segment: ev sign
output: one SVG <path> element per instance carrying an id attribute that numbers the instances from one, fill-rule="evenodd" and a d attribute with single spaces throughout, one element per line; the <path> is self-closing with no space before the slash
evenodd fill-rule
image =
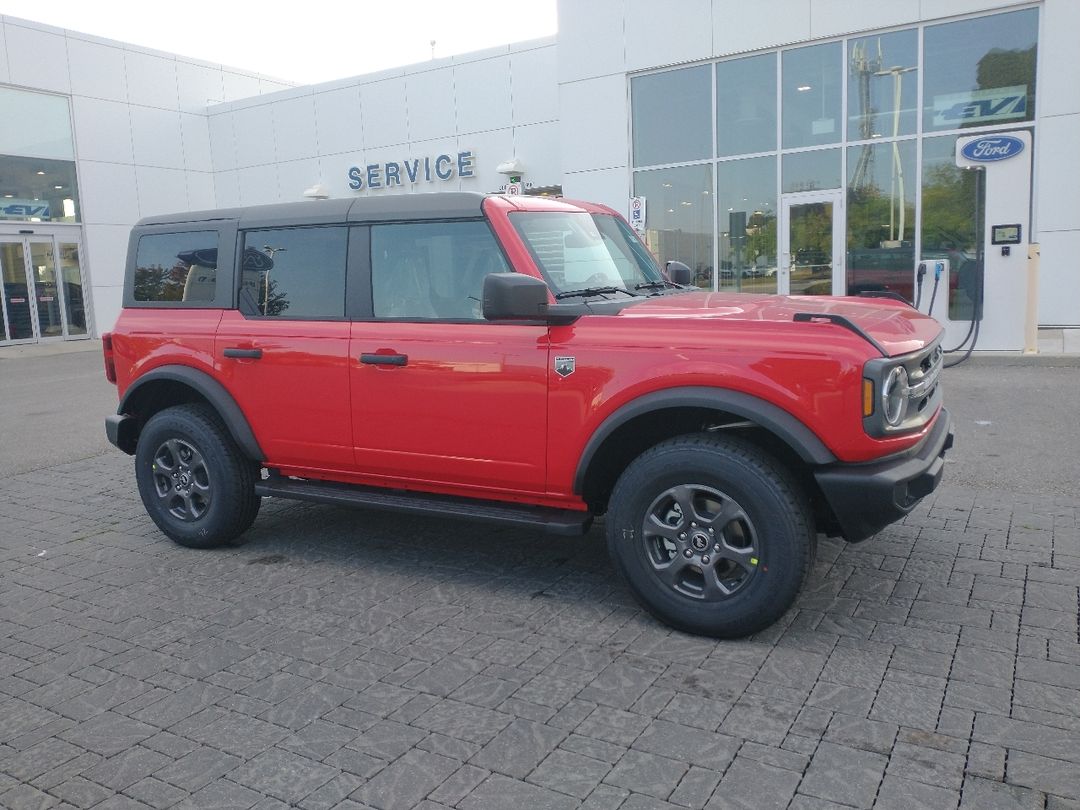
<path id="1" fill-rule="evenodd" d="M 49 201 L 11 198 L 0 199 L 0 219 L 49 219 L 51 215 Z"/>
<path id="2" fill-rule="evenodd" d="M 640 232 L 644 231 L 646 223 L 646 199 L 643 195 L 630 198 L 629 215 L 629 220 L 630 224 L 634 230 Z"/>
<path id="3" fill-rule="evenodd" d="M 1023 141 L 1016 137 L 1006 135 L 977 138 L 964 144 L 960 151 L 962 156 L 977 163 L 989 163 L 1008 159 L 1022 153 L 1025 147 Z"/>

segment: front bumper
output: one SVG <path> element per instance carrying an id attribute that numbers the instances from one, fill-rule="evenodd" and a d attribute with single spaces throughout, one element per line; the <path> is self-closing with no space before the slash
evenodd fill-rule
<path id="1" fill-rule="evenodd" d="M 942 407 L 931 430 L 921 443 L 901 454 L 882 461 L 863 464 L 833 464 L 815 470 L 815 477 L 835 517 L 842 536 L 851 543 L 865 540 L 909 513 L 919 501 L 937 487 L 942 477 L 945 453 L 953 446 L 954 436 L 950 414 Z"/>

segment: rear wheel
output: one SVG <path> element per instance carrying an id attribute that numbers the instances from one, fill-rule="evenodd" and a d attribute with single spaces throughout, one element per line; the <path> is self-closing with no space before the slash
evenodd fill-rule
<path id="1" fill-rule="evenodd" d="M 245 457 L 209 407 L 198 404 L 186 404 L 165 409 L 152 417 L 140 433 L 136 453 L 136 477 L 141 498 L 148 513 L 162 532 L 182 546 L 204 549 L 234 542 L 255 520 L 261 500 L 253 490 L 259 467 Z"/>
<path id="2" fill-rule="evenodd" d="M 768 627 L 788 609 L 797 595 L 810 564 L 815 537 L 806 496 L 789 472 L 777 461 L 752 444 L 735 438 L 704 434 L 674 438 L 649 449 L 628 466 L 614 488 L 609 507 L 607 531 L 608 551 L 637 599 L 654 615 L 680 630 L 718 637 L 740 637 Z"/>

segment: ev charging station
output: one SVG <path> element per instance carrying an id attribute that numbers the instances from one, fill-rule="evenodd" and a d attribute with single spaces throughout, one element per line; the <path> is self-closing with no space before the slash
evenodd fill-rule
<path id="1" fill-rule="evenodd" d="M 1031 134 L 1025 130 L 999 134 L 985 134 L 957 139 L 955 158 L 957 166 L 979 173 L 977 209 L 981 238 L 973 265 L 962 273 L 956 261 L 926 260 L 920 264 L 923 291 L 919 308 L 939 320 L 946 330 L 944 348 L 966 351 L 974 346 L 981 350 L 1018 351 L 1025 349 L 1025 332 L 1031 303 L 1028 297 L 1036 295 L 1034 279 L 1029 279 L 1029 258 L 1031 163 Z M 969 297 L 974 320 L 963 318 L 954 320 L 950 317 L 949 294 L 959 288 Z"/>

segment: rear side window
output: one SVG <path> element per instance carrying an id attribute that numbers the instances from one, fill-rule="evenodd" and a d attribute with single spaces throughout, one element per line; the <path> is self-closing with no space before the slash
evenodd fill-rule
<path id="1" fill-rule="evenodd" d="M 244 232 L 240 289 L 242 308 L 246 300 L 249 310 L 260 316 L 290 318 L 344 318 L 348 229 L 344 225 L 331 227 L 279 228 Z"/>
<path id="2" fill-rule="evenodd" d="M 374 315 L 379 318 L 421 320 L 483 320 L 481 305 L 484 278 L 489 274 L 509 272 L 509 268 L 494 237 L 486 223 L 481 221 L 461 221 L 431 223 L 378 225 L 371 227 L 371 266 Z"/>
<path id="3" fill-rule="evenodd" d="M 204 304 L 212 302 L 216 298 L 218 235 L 216 231 L 200 231 L 145 235 L 140 237 L 137 252 L 133 294 L 134 300 L 142 302 L 170 302 Z"/>

